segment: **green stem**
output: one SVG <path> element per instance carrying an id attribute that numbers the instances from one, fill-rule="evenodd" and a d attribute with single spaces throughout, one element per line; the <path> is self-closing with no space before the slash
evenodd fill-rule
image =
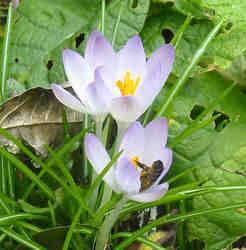
<path id="1" fill-rule="evenodd" d="M 196 52 L 191 61 L 191 62 L 185 70 L 181 77 L 180 77 L 178 81 L 169 92 L 170 93 L 168 97 L 166 98 L 162 104 L 160 109 L 155 116 L 155 117 L 162 116 L 165 112 L 180 90 L 186 82 L 191 72 L 194 67 L 199 61 L 202 55 L 203 55 L 209 44 L 213 39 L 221 27 L 223 23 L 223 20 L 221 20 L 208 35 L 204 41 L 202 43 Z"/>
<path id="2" fill-rule="evenodd" d="M 217 118 L 216 116 L 211 117 L 208 121 L 208 122 L 205 121 L 201 122 L 201 120 L 205 117 L 212 111 L 213 111 L 217 104 L 221 102 L 234 88 L 237 85 L 236 82 L 233 82 L 224 92 L 211 103 L 208 106 L 191 124 L 190 126 L 189 126 L 179 135 L 170 143 L 170 147 L 174 147 L 183 140 L 195 132 L 199 129 L 209 124 L 209 123 Z"/>
<path id="3" fill-rule="evenodd" d="M 73 233 L 75 229 L 77 223 L 79 222 L 80 216 L 83 210 L 83 207 L 80 206 L 77 212 L 74 217 L 71 225 L 67 233 L 62 250 L 67 250 L 69 249 L 69 245 L 72 238 Z"/>
<path id="4" fill-rule="evenodd" d="M 1 167 L 0 165 L 1 169 L 1 192 L 5 194 L 7 193 L 7 185 L 6 180 L 7 182 L 6 169 L 6 164 L 5 166 L 6 161 L 5 157 L 2 155 L 0 155 Z"/>
<path id="5" fill-rule="evenodd" d="M 14 176 L 15 169 L 10 162 L 10 161 L 5 162 L 7 163 L 7 167 L 8 181 L 8 192 L 9 196 L 13 199 L 15 198 L 15 174 Z"/>
<path id="6" fill-rule="evenodd" d="M 184 235 L 185 231 L 185 222 L 181 221 L 178 226 L 177 234 L 177 238 L 179 249 L 180 250 L 185 250 L 186 248 L 186 244 Z M 185 214 L 186 212 L 185 205 L 185 201 L 183 200 L 182 199 L 179 203 L 179 212 L 180 210 L 181 214 Z"/>
<path id="7" fill-rule="evenodd" d="M 109 236 L 112 229 L 114 225 L 117 220 L 121 210 L 127 201 L 126 197 L 123 197 L 117 204 L 116 206 L 109 215 L 107 215 L 105 219 L 98 232 L 96 240 L 96 246 L 95 250 L 104 250 L 108 242 Z"/>
<path id="8" fill-rule="evenodd" d="M 5 157 L 22 172 L 27 176 L 40 187 L 40 188 L 49 198 L 54 199 L 54 195 L 52 190 L 42 181 L 24 164 L 14 156 L 10 153 L 4 149 L 0 147 L 0 153 Z"/>
<path id="9" fill-rule="evenodd" d="M 144 209 L 147 208 L 158 206 L 186 199 L 201 195 L 217 192 L 237 191 L 241 191 L 246 190 L 246 186 L 220 186 L 222 187 L 214 186 L 216 187 L 210 186 L 212 187 L 207 187 L 199 188 L 188 190 L 178 191 L 177 193 L 173 194 L 168 194 L 158 201 L 142 204 L 135 204 L 127 207 L 123 209 L 122 210 L 121 216 L 124 216 L 135 211 L 139 211 Z"/>
<path id="10" fill-rule="evenodd" d="M 118 32 L 118 28 L 120 23 L 121 17 L 123 3 L 122 5 L 123 2 L 121 2 L 121 4 L 118 15 L 115 26 L 113 34 L 112 43 L 112 47 L 114 47 L 116 39 L 117 34 Z"/>
<path id="11" fill-rule="evenodd" d="M 139 237 L 146 233 L 150 231 L 154 228 L 163 225 L 176 222 L 185 220 L 199 216 L 208 214 L 212 213 L 216 213 L 239 208 L 244 208 L 246 205 L 246 203 L 238 203 L 240 204 L 236 204 L 228 206 L 217 208 L 206 209 L 200 210 L 186 214 L 182 215 L 172 216 L 163 216 L 156 220 L 148 224 L 132 234 L 132 236 L 120 243 L 115 249 L 116 250 L 121 250 L 125 249 L 133 242 Z"/>
<path id="12" fill-rule="evenodd" d="M 190 15 L 188 15 L 185 20 L 185 21 L 181 27 L 180 27 L 178 31 L 173 38 L 171 42 L 174 46 L 176 48 L 178 47 L 180 42 L 183 35 L 190 23 L 193 17 Z"/>
<path id="13" fill-rule="evenodd" d="M 45 250 L 45 248 L 34 242 L 26 239 L 22 236 L 14 232 L 13 230 L 1 227 L 0 230 L 3 232 L 11 238 L 12 238 L 18 242 L 30 248 L 30 249 L 37 250 Z"/>
<path id="14" fill-rule="evenodd" d="M 55 210 L 53 204 L 49 201 L 48 200 L 48 204 L 50 212 L 51 217 L 52 225 L 55 227 L 57 223 L 56 224 Z"/>
<path id="15" fill-rule="evenodd" d="M 156 250 L 166 250 L 168 249 L 161 246 L 155 242 L 150 240 L 143 237 L 138 237 L 136 240 L 139 242 L 143 243 L 145 245 L 149 246 L 151 249 Z M 112 239 L 125 238 L 127 238 L 131 237 L 132 234 L 131 233 L 119 232 L 121 233 L 117 233 L 112 236 Z"/>
<path id="16" fill-rule="evenodd" d="M 1 89 L 0 102 L 3 102 L 6 98 L 6 89 L 7 71 L 7 63 L 9 48 L 10 39 L 12 22 L 13 10 L 12 3 L 10 2 L 8 10 L 8 13 L 7 22 L 5 35 L 3 47 L 2 62 L 2 66 L 1 85 Z"/>
<path id="17" fill-rule="evenodd" d="M 105 0 L 102 0 L 102 9 L 101 24 L 101 30 L 102 34 L 104 34 L 105 20 L 105 4 L 106 6 Z"/>

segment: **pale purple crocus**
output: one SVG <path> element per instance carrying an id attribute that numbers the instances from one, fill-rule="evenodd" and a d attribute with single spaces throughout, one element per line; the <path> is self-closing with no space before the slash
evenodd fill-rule
<path id="1" fill-rule="evenodd" d="M 104 178 L 105 182 L 116 192 L 125 194 L 129 199 L 141 202 L 151 202 L 159 199 L 168 191 L 168 183 L 163 183 L 159 184 L 161 180 L 169 170 L 172 162 L 172 151 L 166 147 L 168 131 L 168 124 L 166 119 L 162 118 L 157 118 L 151 122 L 145 127 L 142 126 L 140 122 L 134 122 L 127 130 L 124 135 L 120 145 L 119 150 L 123 152 L 115 165 L 107 173 Z M 97 137 L 92 134 L 88 134 L 85 139 L 85 148 L 88 159 L 98 174 L 101 172 L 110 161 L 110 158 L 105 148 Z M 141 188 L 141 175 L 143 174 L 142 170 L 136 166 L 136 160 L 147 166 L 151 166 L 156 161 L 161 161 L 163 165 L 163 169 L 158 177 L 147 189 L 143 190 Z"/>
<path id="2" fill-rule="evenodd" d="M 174 59 L 174 48 L 170 45 L 163 45 L 153 53 L 147 61 L 143 46 L 140 37 L 136 35 L 129 39 L 126 44 L 119 52 L 115 52 L 110 44 L 100 32 L 94 31 L 90 36 L 87 45 L 84 58 L 76 52 L 69 50 L 65 50 L 63 54 L 63 60 L 66 74 L 70 82 L 77 97 L 75 97 L 58 85 L 52 85 L 52 88 L 57 98 L 64 104 L 73 109 L 98 115 L 109 113 L 118 121 L 127 123 L 135 121 L 151 104 L 160 91 L 168 77 L 171 71 Z"/>

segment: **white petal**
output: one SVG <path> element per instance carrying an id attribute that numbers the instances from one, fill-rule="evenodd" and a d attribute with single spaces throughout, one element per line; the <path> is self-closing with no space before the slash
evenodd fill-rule
<path id="1" fill-rule="evenodd" d="M 149 123 L 145 128 L 144 130 L 145 138 L 145 153 L 144 162 L 147 164 L 151 164 L 154 162 L 152 161 L 160 160 L 163 153 L 163 151 L 167 142 L 168 130 L 168 123 L 167 119 L 163 118 L 157 118 Z"/>
<path id="2" fill-rule="evenodd" d="M 139 192 L 141 186 L 140 177 L 140 173 L 131 162 L 127 157 L 123 157 L 120 159 L 119 160 L 115 170 L 115 175 L 116 181 L 121 191 L 127 194 L 135 194 Z"/>
<path id="3" fill-rule="evenodd" d="M 132 122 L 136 120 L 140 117 L 143 112 L 142 108 L 135 97 L 133 96 L 121 96 L 123 97 L 113 98 L 109 106 L 109 110 L 113 117 L 117 120 L 123 122 Z"/>
<path id="4" fill-rule="evenodd" d="M 170 45 L 164 45 L 158 49 L 152 54 L 147 63 L 147 73 L 145 78 L 137 90 L 136 95 L 136 96 L 145 108 L 146 109 L 154 100 L 162 88 L 166 81 L 172 69 L 173 64 L 174 60 L 174 53 L 175 55 L 174 48 Z"/>
<path id="5" fill-rule="evenodd" d="M 98 138 L 93 134 L 88 134 L 85 138 L 84 144 L 87 157 L 93 167 L 98 174 L 105 168 L 110 161 L 110 158 L 105 148 Z M 115 182 L 114 171 L 113 166 L 107 173 L 104 178 L 105 182 L 113 189 L 115 189 Z"/>
<path id="6" fill-rule="evenodd" d="M 145 203 L 146 202 L 152 202 L 158 200 L 168 191 L 168 187 L 169 187 L 168 183 L 164 183 L 159 185 L 158 185 L 151 188 L 145 191 L 138 193 L 140 194 L 131 195 L 130 194 L 129 199 L 134 200 L 136 201 Z"/>
<path id="7" fill-rule="evenodd" d="M 99 70 L 96 70 L 95 75 L 95 80 L 94 82 L 89 84 L 85 90 L 85 98 L 87 103 L 90 107 L 90 111 L 91 110 L 93 114 L 105 114 L 109 112 L 108 107 L 110 102 L 113 97 L 113 95 L 109 88 L 105 85 L 104 81 L 102 80 L 98 71 Z"/>
<path id="8" fill-rule="evenodd" d="M 51 87 L 54 94 L 58 100 L 66 106 L 74 110 L 81 112 L 85 112 L 85 107 L 76 97 L 71 94 L 66 90 L 59 85 L 55 84 L 52 84 Z"/>
<path id="9" fill-rule="evenodd" d="M 82 56 L 78 53 L 74 51 L 67 49 L 66 48 L 63 52 L 63 61 L 66 74 L 68 79 L 74 90 L 77 95 L 81 100 L 84 104 L 84 94 L 83 96 L 84 89 L 88 84 L 92 82 L 94 77 L 91 69 L 88 64 Z"/>
<path id="10" fill-rule="evenodd" d="M 146 68 L 146 58 L 144 50 L 141 39 L 138 35 L 136 35 L 131 38 L 128 41 L 124 47 L 119 51 L 117 55 L 118 57 L 118 74 L 120 78 L 121 79 L 127 71 L 133 74 L 134 77 L 142 76 L 145 74 Z"/>
<path id="11" fill-rule="evenodd" d="M 120 151 L 123 150 L 122 158 L 125 154 L 126 155 L 131 158 L 134 157 L 139 157 L 140 162 L 141 161 L 140 157 L 142 157 L 144 150 L 144 129 L 141 124 L 140 122 L 134 122 L 127 130 L 123 136 L 122 141 L 120 147 Z"/>
<path id="12" fill-rule="evenodd" d="M 88 40 L 87 45 L 85 51 L 85 57 L 86 61 L 88 61 L 93 69 L 94 71 L 97 67 L 102 66 L 110 66 L 115 63 L 116 57 L 116 55 L 111 45 L 107 40 L 100 32 L 96 31 L 92 32 Z"/>

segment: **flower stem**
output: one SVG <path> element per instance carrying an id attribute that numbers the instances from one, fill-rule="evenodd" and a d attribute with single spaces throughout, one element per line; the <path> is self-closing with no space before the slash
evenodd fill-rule
<path id="1" fill-rule="evenodd" d="M 102 0 L 102 9 L 101 24 L 101 30 L 102 34 L 104 34 L 104 30 L 105 20 L 105 4 L 106 6 L 105 0 Z"/>
<path id="2" fill-rule="evenodd" d="M 218 32 L 222 25 L 224 20 L 222 19 L 214 28 L 208 35 L 206 38 L 202 43 L 196 52 L 191 61 L 191 62 L 185 70 L 181 77 L 179 79 L 176 85 L 173 86 L 169 93 L 170 93 L 168 97 L 164 101 L 162 104 L 160 109 L 155 116 L 155 117 L 162 116 L 165 112 L 180 90 L 186 82 L 190 74 L 194 67 L 199 61 L 201 57 L 207 48 L 210 42 L 211 42 Z"/>
<path id="3" fill-rule="evenodd" d="M 127 202 L 127 198 L 125 197 L 123 197 L 117 204 L 116 206 L 109 215 L 107 215 L 105 219 L 98 232 L 96 242 L 96 250 L 104 250 L 106 247 L 108 241 L 109 235 L 114 225 L 118 218 L 122 208 L 126 203 Z"/>

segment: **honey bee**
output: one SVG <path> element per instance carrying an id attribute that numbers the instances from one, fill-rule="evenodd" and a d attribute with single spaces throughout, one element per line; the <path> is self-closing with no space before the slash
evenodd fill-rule
<path id="1" fill-rule="evenodd" d="M 141 191 L 148 189 L 158 178 L 161 174 L 164 168 L 162 161 L 158 160 L 154 162 L 153 163 L 151 167 L 150 165 L 150 167 L 140 162 L 137 162 L 137 166 L 141 168 L 142 170 L 140 179 L 141 183 Z"/>

